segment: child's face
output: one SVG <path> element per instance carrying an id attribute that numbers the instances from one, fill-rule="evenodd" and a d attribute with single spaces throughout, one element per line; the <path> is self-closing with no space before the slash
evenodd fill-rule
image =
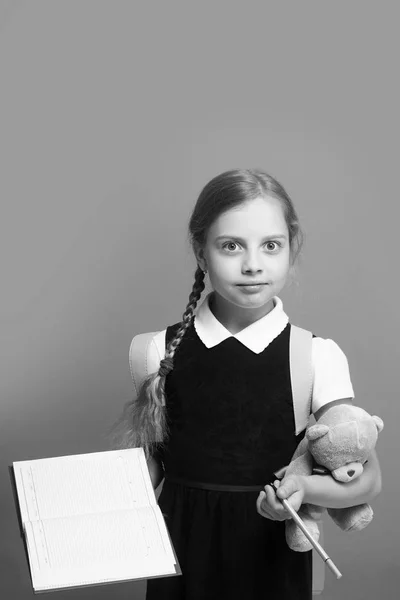
<path id="1" fill-rule="evenodd" d="M 208 233 L 206 247 L 200 255 L 204 258 L 201 264 L 207 268 L 213 290 L 227 301 L 241 308 L 260 308 L 269 302 L 273 296 L 278 295 L 286 283 L 290 267 L 290 256 L 289 233 L 280 201 L 272 197 L 261 197 L 243 204 L 221 215 L 213 224 Z M 263 284 L 253 289 L 245 285 L 255 282 Z"/>

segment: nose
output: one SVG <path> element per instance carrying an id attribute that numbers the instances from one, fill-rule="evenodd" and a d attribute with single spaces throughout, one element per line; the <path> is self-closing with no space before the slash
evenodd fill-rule
<path id="1" fill-rule="evenodd" d="M 256 251 L 250 251 L 246 253 L 243 262 L 242 269 L 244 273 L 254 273 L 258 272 L 259 273 L 263 271 L 262 260 L 260 254 Z"/>

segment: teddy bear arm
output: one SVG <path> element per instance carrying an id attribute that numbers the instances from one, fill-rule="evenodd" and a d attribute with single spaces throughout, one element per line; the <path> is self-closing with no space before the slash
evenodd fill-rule
<path id="1" fill-rule="evenodd" d="M 286 521 L 285 528 L 286 541 L 289 547 L 293 550 L 299 552 L 305 552 L 311 550 L 313 546 L 305 535 L 292 518 Z M 309 532 L 315 541 L 318 541 L 320 533 L 318 523 L 306 513 L 302 510 L 299 511 L 299 515 L 302 519 Z"/>
<path id="2" fill-rule="evenodd" d="M 369 504 L 366 503 L 350 507 L 335 509 L 328 508 L 327 511 L 335 523 L 344 531 L 358 531 L 364 528 L 372 521 L 373 515 L 373 511 Z"/>
<path id="3" fill-rule="evenodd" d="M 291 460 L 294 460 L 299 457 L 308 452 L 308 441 L 306 437 L 304 436 L 302 440 L 299 443 L 293 455 Z"/>
<path id="4" fill-rule="evenodd" d="M 293 457 L 285 472 L 285 477 L 291 474 L 302 475 L 311 475 L 313 467 L 313 458 L 308 450 L 297 457 Z"/>

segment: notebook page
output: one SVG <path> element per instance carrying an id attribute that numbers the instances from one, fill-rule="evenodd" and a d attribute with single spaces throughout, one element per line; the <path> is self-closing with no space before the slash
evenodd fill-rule
<path id="1" fill-rule="evenodd" d="M 35 589 L 41 586 L 64 587 L 83 584 L 89 582 L 99 582 L 175 573 L 175 560 L 164 522 L 161 516 L 160 510 L 157 506 L 128 510 L 112 511 L 102 514 L 79 515 L 45 521 L 34 521 L 26 524 L 26 534 L 29 551 L 32 555 L 31 566 L 32 577 Z M 161 524 L 157 517 L 160 512 Z"/>
<path id="2" fill-rule="evenodd" d="M 23 523 L 29 520 L 41 520 L 71 515 L 97 513 L 119 509 L 134 508 L 145 505 L 156 505 L 156 500 L 142 447 L 130 449 L 41 459 L 29 461 L 21 461 L 13 463 L 22 519 Z"/>

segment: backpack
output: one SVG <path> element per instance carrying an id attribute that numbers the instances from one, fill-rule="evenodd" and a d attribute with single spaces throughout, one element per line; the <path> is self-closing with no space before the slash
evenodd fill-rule
<path id="1" fill-rule="evenodd" d="M 299 327 L 291 325 L 289 355 L 292 393 L 295 422 L 295 431 L 296 435 L 300 434 L 308 425 L 311 413 L 311 407 L 313 378 L 311 357 L 312 341 L 312 333 Z M 160 362 L 165 355 L 165 338 L 166 330 L 139 334 L 134 337 L 130 346 L 129 359 L 131 374 L 137 393 L 144 379 L 150 374 L 158 370 Z M 313 595 L 319 595 L 323 591 L 325 576 L 325 565 L 313 548 L 312 552 L 313 568 Z M 318 523 L 320 531 L 320 542 L 323 546 L 323 530 L 321 519 Z M 153 343 L 157 351 L 149 355 L 148 348 Z"/>

